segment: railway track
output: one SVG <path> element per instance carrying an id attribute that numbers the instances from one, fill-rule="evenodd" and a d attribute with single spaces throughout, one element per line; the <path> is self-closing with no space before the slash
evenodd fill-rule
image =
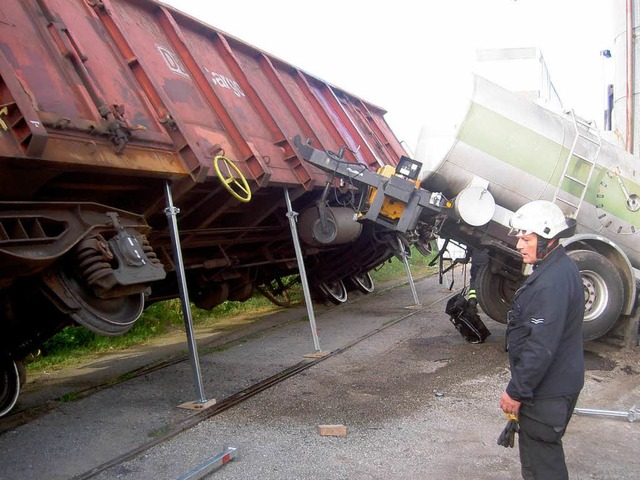
<path id="1" fill-rule="evenodd" d="M 421 313 L 428 308 L 446 299 L 449 295 L 445 295 L 425 305 L 420 306 L 407 313 L 388 322 L 383 326 L 372 331 L 339 348 L 313 359 L 306 359 L 242 390 L 218 402 L 204 411 L 200 411 L 181 421 L 167 427 L 163 434 L 154 439 L 124 453 L 73 478 L 73 480 L 82 480 L 89 479 L 109 469 L 131 460 L 152 448 L 164 443 L 194 427 L 200 423 L 244 402 L 254 396 L 277 385 L 326 360 L 341 354 L 359 343 L 408 318 Z"/>
<path id="2" fill-rule="evenodd" d="M 59 407 L 62 402 L 76 401 L 125 382 L 169 367 L 189 360 L 188 354 L 178 354 L 174 354 L 164 360 L 152 360 L 142 366 L 126 371 L 120 375 L 97 382 L 91 382 L 91 385 L 79 388 L 74 388 L 57 397 L 51 397 L 35 402 L 35 405 L 21 408 L 17 406 L 12 413 L 0 418 L 0 435 L 6 432 L 26 424 Z M 227 348 L 246 341 L 250 336 L 264 333 L 275 326 L 267 325 L 266 327 L 254 330 L 235 338 L 210 341 L 199 345 L 199 350 L 206 355 L 210 351 L 220 348 Z M 327 308 L 316 306 L 316 313 L 319 314 L 337 307 L 333 305 Z M 376 290 L 376 294 L 382 293 Z M 355 301 L 360 300 L 356 297 Z M 29 395 L 24 393 L 21 395 Z"/>
<path id="3" fill-rule="evenodd" d="M 151 360 L 146 364 L 102 381 L 94 382 L 89 386 L 72 389 L 60 396 L 50 398 L 35 402 L 35 405 L 21 408 L 17 407 L 9 414 L 0 419 L 0 435 L 11 430 L 27 424 L 60 407 L 61 403 L 79 400 L 125 382 L 135 379 L 189 360 L 189 354 L 173 354 L 165 360 Z M 199 341 L 199 350 L 204 354 L 219 348 L 228 348 L 234 345 L 244 342 L 253 335 L 266 333 L 269 329 L 288 323 L 290 319 L 281 324 L 269 325 L 257 330 L 252 330 L 240 336 L 235 336 L 231 339 L 225 338 L 202 343 Z M 321 307 L 317 309 L 319 314 L 336 306 L 332 306 L 327 308 Z M 24 392 L 22 396 L 28 396 Z"/>
<path id="4" fill-rule="evenodd" d="M 437 286 L 437 276 L 431 276 L 416 280 L 423 304 L 407 312 L 407 305 L 413 304 L 408 284 L 396 284 L 379 288 L 372 294 L 353 297 L 348 303 L 321 311 L 319 324 L 323 350 L 330 352 L 321 357 L 300 359 L 308 353 L 309 327 L 302 314 L 289 311 L 286 318 L 266 318 L 257 329 L 223 342 L 219 339 L 200 347 L 203 377 L 208 384 L 207 391 L 216 392 L 217 404 L 196 412 L 173 408 L 191 395 L 193 384 L 190 379 L 187 355 L 176 356 L 168 360 L 137 369 L 120 376 L 118 381 L 108 381 L 73 393 L 74 401 L 66 403 L 52 401 L 23 412 L 11 420 L 14 426 L 9 427 L 6 417 L 0 424 L 13 430 L 0 435 L 0 447 L 7 452 L 1 465 L 9 476 L 50 472 L 53 478 L 91 478 L 166 442 L 206 420 L 326 360 L 337 356 L 366 339 L 414 315 L 423 315 L 428 308 L 452 295 L 444 286 Z M 34 454 L 54 442 L 57 452 L 67 451 L 62 457 L 36 460 Z M 97 367 L 108 369 L 113 367 L 105 363 Z M 25 469 L 24 465 L 34 462 L 34 466 Z"/>

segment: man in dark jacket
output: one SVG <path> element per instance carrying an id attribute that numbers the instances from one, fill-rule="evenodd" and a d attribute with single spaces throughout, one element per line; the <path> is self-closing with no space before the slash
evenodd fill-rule
<path id="1" fill-rule="evenodd" d="M 552 480 L 568 478 L 562 440 L 584 382 L 584 361 L 582 331 L 584 308 L 583 284 L 577 266 L 559 243 L 559 238 L 571 236 L 575 228 L 575 220 L 567 219 L 556 204 L 545 201 L 534 201 L 525 205 L 516 212 L 511 219 L 512 234 L 518 237 L 516 248 L 522 254 L 523 263 L 533 265 L 533 272 L 515 294 L 508 317 L 507 336 L 511 378 L 500 400 L 500 407 L 505 413 L 517 416 L 519 423 L 519 446 L 522 475 L 525 480 L 536 479 Z"/>

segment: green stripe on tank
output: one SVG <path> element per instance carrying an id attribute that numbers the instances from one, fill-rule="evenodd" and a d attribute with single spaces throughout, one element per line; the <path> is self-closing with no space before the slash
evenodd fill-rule
<path id="1" fill-rule="evenodd" d="M 484 153 L 533 176 L 556 189 L 570 149 L 477 103 L 473 103 L 458 136 L 459 140 Z M 608 185 L 605 190 L 605 202 L 599 197 L 603 192 L 602 182 L 611 181 L 604 166 L 596 165 L 585 196 L 585 202 L 601 205 L 601 209 L 624 220 L 640 226 L 640 213 L 628 211 L 621 190 L 612 189 L 612 185 Z M 567 174 L 585 182 L 589 174 L 590 164 L 575 156 L 572 156 Z M 582 191 L 582 186 L 565 178 L 560 189 L 579 198 Z M 629 191 L 640 195 L 640 185 L 625 179 Z"/>
<path id="2" fill-rule="evenodd" d="M 552 180 L 556 180 L 553 185 L 557 185 L 557 179 L 553 178 L 555 165 L 560 157 L 563 163 L 568 154 L 567 149 L 543 136 L 477 103 L 473 103 L 466 119 L 458 136 L 459 140 L 497 159 L 538 178 L 546 183 Z"/>

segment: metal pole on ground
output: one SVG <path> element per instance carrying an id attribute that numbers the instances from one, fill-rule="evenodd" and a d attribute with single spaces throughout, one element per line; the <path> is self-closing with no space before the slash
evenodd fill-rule
<path id="1" fill-rule="evenodd" d="M 196 388 L 196 393 L 198 400 L 195 402 L 190 402 L 180 405 L 181 408 L 202 409 L 207 404 L 215 403 L 215 401 L 207 401 L 203 389 L 197 346 L 193 329 L 193 325 L 187 286 L 176 217 L 180 210 L 174 206 L 171 191 L 170 181 L 165 182 L 165 195 L 167 207 L 164 210 L 168 220 L 170 237 L 172 242 L 173 254 L 181 301 L 190 356 L 193 377 Z"/>
<path id="2" fill-rule="evenodd" d="M 224 465 L 235 458 L 237 454 L 235 447 L 227 447 L 224 451 L 216 455 L 184 475 L 178 478 L 177 480 L 198 480 L 203 478 L 210 473 Z"/>
<path id="3" fill-rule="evenodd" d="M 314 347 L 316 352 L 320 352 L 320 345 L 316 327 L 316 323 L 311 296 L 305 269 L 302 252 L 297 231 L 296 220 L 298 213 L 293 211 L 288 189 L 284 187 L 284 192 L 287 208 L 287 216 L 289 220 L 291 232 L 295 250 L 306 305 L 313 337 Z"/>
<path id="4" fill-rule="evenodd" d="M 408 260 L 408 256 L 405 250 L 404 245 L 399 237 L 396 237 L 398 242 L 400 254 L 402 258 L 410 285 L 414 300 L 414 305 L 416 307 L 421 305 L 418 298 L 412 274 L 410 268 Z"/>

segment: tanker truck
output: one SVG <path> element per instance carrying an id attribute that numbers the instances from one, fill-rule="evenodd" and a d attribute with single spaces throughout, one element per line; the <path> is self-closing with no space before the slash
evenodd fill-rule
<path id="1" fill-rule="evenodd" d="M 581 270 L 585 294 L 584 339 L 589 340 L 600 337 L 610 330 L 621 315 L 631 315 L 636 297 L 636 269 L 640 263 L 640 184 L 638 159 L 613 143 L 604 140 L 594 124 L 581 119 L 573 112 L 555 113 L 498 86 L 476 75 L 471 99 L 454 134 L 433 134 L 423 128 L 416 152 L 417 159 L 423 163 L 421 188 L 441 192 L 447 198 L 453 199 L 455 215 L 441 224 L 439 235 L 455 238 L 476 249 L 484 249 L 491 260 L 480 269 L 476 283 L 481 307 L 493 319 L 504 323 L 511 299 L 523 278 L 520 258 L 513 250 L 514 240 L 506 237 L 511 213 L 527 202 L 540 199 L 553 201 L 569 216 L 577 220 L 576 234 L 562 242 Z"/>
<path id="2" fill-rule="evenodd" d="M 420 168 L 415 191 L 409 195 L 407 186 L 403 196 L 393 180 L 384 185 L 344 171 L 328 156 L 308 151 L 302 155 L 319 168 L 345 175 L 352 181 L 363 181 L 372 192 L 369 201 L 359 214 L 361 219 L 377 222 L 397 231 L 406 244 L 413 244 L 424 253 L 436 237 L 452 240 L 488 254 L 490 260 L 477 272 L 476 287 L 481 308 L 492 319 L 504 324 L 513 295 L 527 274 L 512 237 L 508 237 L 509 219 L 513 212 L 529 201 L 542 199 L 555 202 L 565 214 L 577 220 L 576 235 L 562 241 L 569 254 L 577 263 L 583 279 L 585 298 L 584 340 L 592 340 L 601 337 L 611 330 L 620 317 L 632 315 L 636 298 L 637 268 L 640 264 L 640 166 L 637 159 L 613 143 L 604 140 L 595 125 L 570 112 L 556 113 L 534 103 L 479 76 L 473 76 L 472 96 L 464 102 L 457 121 L 450 129 L 423 128 L 416 149 L 414 168 Z"/>

